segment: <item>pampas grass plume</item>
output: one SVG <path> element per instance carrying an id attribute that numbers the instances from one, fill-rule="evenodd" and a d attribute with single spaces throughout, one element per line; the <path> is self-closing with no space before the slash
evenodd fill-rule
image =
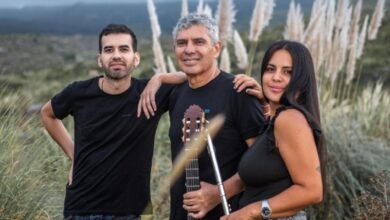
<path id="1" fill-rule="evenodd" d="M 241 69 L 245 69 L 248 65 L 248 56 L 246 48 L 242 39 L 237 31 L 235 29 L 233 37 L 234 44 L 235 54 L 237 58 L 237 66 Z"/>
<path id="2" fill-rule="evenodd" d="M 347 81 L 345 81 L 347 85 L 351 82 L 354 77 L 355 67 L 356 63 L 357 47 L 357 37 L 353 37 L 354 42 L 350 42 L 350 47 L 348 59 L 347 65 L 346 80 Z"/>
<path id="3" fill-rule="evenodd" d="M 204 14 L 211 18 L 213 17 L 212 13 L 212 9 L 211 8 L 207 3 L 204 8 L 203 13 Z"/>
<path id="4" fill-rule="evenodd" d="M 222 51 L 220 62 L 220 69 L 226 72 L 230 72 L 230 68 L 231 64 L 230 63 L 230 59 L 228 49 L 227 47 L 224 47 Z"/>
<path id="5" fill-rule="evenodd" d="M 169 72 L 173 73 L 171 72 L 177 72 L 177 71 L 170 56 L 167 57 L 168 63 L 168 68 Z"/>
<path id="6" fill-rule="evenodd" d="M 197 7 L 197 13 L 199 14 L 203 14 L 204 5 L 204 1 L 203 0 L 199 0 Z"/>
<path id="7" fill-rule="evenodd" d="M 336 21 L 335 14 L 335 0 L 330 0 L 326 3 L 328 3 L 327 7 L 325 23 L 325 33 L 323 33 L 321 34 L 325 34 L 324 43 L 324 56 L 327 57 L 330 55 L 332 47 L 332 39 L 334 36 L 334 29 Z"/>
<path id="8" fill-rule="evenodd" d="M 219 37 L 222 43 L 225 44 L 230 41 L 231 41 L 233 29 L 233 24 L 235 21 L 235 16 L 236 12 L 234 8 L 234 4 L 232 0 L 220 0 L 219 3 L 216 16 L 219 30 Z"/>
<path id="9" fill-rule="evenodd" d="M 252 15 L 250 26 L 249 40 L 253 42 L 257 42 L 264 28 L 268 25 L 270 20 L 272 17 L 272 13 L 274 5 L 274 1 L 272 0 L 256 0 L 256 2 Z"/>
<path id="10" fill-rule="evenodd" d="M 161 31 L 156 12 L 156 9 L 153 0 L 147 0 L 147 7 L 150 19 L 151 26 L 152 32 L 156 37 L 159 37 L 161 35 Z"/>
<path id="11" fill-rule="evenodd" d="M 301 12 L 301 8 L 299 4 L 295 5 L 295 1 L 291 1 L 289 7 L 285 29 L 283 35 L 285 40 L 286 39 L 301 42 L 303 41 L 304 27 L 304 25 L 303 16 Z"/>
<path id="12" fill-rule="evenodd" d="M 157 73 L 160 72 L 167 72 L 166 65 L 164 60 L 164 56 L 162 48 L 157 36 L 153 35 L 153 45 L 154 61 L 157 69 L 155 69 L 156 74 Z"/>
<path id="13" fill-rule="evenodd" d="M 368 15 L 365 16 L 365 17 L 361 31 L 359 35 L 358 41 L 358 45 L 357 54 L 356 53 L 357 58 L 360 58 L 362 56 L 364 48 L 365 41 L 366 39 L 368 23 Z"/>
<path id="14" fill-rule="evenodd" d="M 359 30 L 359 24 L 361 15 L 362 5 L 362 0 L 359 0 L 355 7 L 353 11 L 353 15 L 350 30 L 350 34 L 349 41 L 351 42 L 355 42 L 355 38 L 359 37 L 358 36 Z"/>
<path id="15" fill-rule="evenodd" d="M 338 65 L 337 72 L 341 70 L 345 64 L 348 47 L 349 43 L 348 41 L 349 25 L 351 19 L 352 9 L 349 7 L 344 15 L 345 16 L 344 19 L 343 25 L 340 32 L 340 36 L 338 48 L 338 60 L 337 58 Z"/>
<path id="16" fill-rule="evenodd" d="M 336 30 L 340 30 L 342 28 L 344 19 L 346 14 L 349 3 L 349 0 L 339 0 L 336 9 L 337 9 L 336 14 Z"/>
<path id="17" fill-rule="evenodd" d="M 369 26 L 368 34 L 368 38 L 369 40 L 373 40 L 376 39 L 379 28 L 381 25 L 384 14 L 384 10 L 385 0 L 378 0 L 376 5 L 375 10 L 373 14 L 372 19 Z"/>
<path id="18" fill-rule="evenodd" d="M 322 34 L 323 33 L 319 33 L 322 28 L 323 24 L 324 26 L 325 12 L 325 6 L 321 6 L 321 7 L 315 15 L 314 13 L 315 17 L 311 17 L 310 21 L 304 33 L 303 39 L 305 44 L 310 46 L 316 37 L 320 34 Z"/>
<path id="19" fill-rule="evenodd" d="M 182 4 L 181 17 L 183 17 L 187 15 L 188 15 L 189 11 L 188 6 L 188 1 L 186 0 L 182 0 Z"/>

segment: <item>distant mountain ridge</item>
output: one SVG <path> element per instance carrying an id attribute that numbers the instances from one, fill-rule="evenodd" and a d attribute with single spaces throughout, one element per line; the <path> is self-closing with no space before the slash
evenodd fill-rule
<path id="1" fill-rule="evenodd" d="M 151 33 L 149 19 L 145 1 L 144 3 L 122 4 L 87 4 L 79 3 L 69 6 L 45 7 L 27 7 L 19 9 L 0 9 L 0 34 L 21 33 L 37 33 L 67 35 L 79 34 L 86 35 L 94 35 L 98 34 L 102 27 L 110 23 L 123 23 L 129 25 L 139 35 L 148 35 Z M 181 10 L 181 2 L 161 2 L 156 4 L 157 12 L 161 28 L 164 34 L 170 34 L 179 17 Z M 235 0 L 234 2 L 237 10 L 235 28 L 247 31 L 255 2 L 255 0 Z M 290 1 L 282 0 L 278 0 L 271 23 L 284 23 Z M 299 2 L 305 13 L 308 16 L 312 5 L 312 0 L 297 0 L 294 2 Z M 197 1 L 189 1 L 189 5 L 190 11 L 196 11 Z M 215 14 L 218 1 L 208 2 Z"/>

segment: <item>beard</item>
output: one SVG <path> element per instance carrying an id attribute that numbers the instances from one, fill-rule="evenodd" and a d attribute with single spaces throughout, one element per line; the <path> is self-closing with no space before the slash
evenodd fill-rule
<path id="1" fill-rule="evenodd" d="M 103 67 L 106 77 L 112 80 L 120 80 L 125 78 L 129 76 L 133 70 L 134 69 L 134 65 L 132 63 L 131 67 L 128 67 L 124 69 L 118 70 L 113 70 L 108 67 Z"/>

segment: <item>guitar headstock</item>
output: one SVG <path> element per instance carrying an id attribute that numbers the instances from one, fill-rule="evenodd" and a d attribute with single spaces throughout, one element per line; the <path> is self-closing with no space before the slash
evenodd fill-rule
<path id="1" fill-rule="evenodd" d="M 205 114 L 203 110 L 197 105 L 191 105 L 186 111 L 184 115 L 183 122 L 183 143 L 185 144 L 191 141 L 191 139 L 193 135 L 199 133 L 204 129 L 206 121 L 205 118 Z"/>

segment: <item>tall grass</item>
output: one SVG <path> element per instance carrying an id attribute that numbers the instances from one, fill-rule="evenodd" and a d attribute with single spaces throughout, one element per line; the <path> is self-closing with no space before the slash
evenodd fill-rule
<path id="1" fill-rule="evenodd" d="M 351 219 L 356 211 L 356 207 L 352 206 L 356 202 L 363 191 L 370 191 L 369 177 L 373 176 L 385 169 L 390 169 L 390 160 L 388 159 L 390 155 L 389 137 L 390 125 L 389 127 L 390 110 L 386 107 L 390 99 L 388 93 L 381 90 L 381 83 L 375 85 L 366 87 L 363 91 L 360 91 L 355 99 L 351 98 L 345 98 L 338 100 L 332 96 L 332 91 L 322 91 L 320 98 L 322 103 L 321 107 L 323 120 L 323 127 L 326 139 L 326 143 L 328 154 L 327 163 L 328 181 L 326 198 L 323 205 L 310 209 L 310 216 L 315 219 Z"/>
<path id="2" fill-rule="evenodd" d="M 163 204 L 159 210 L 154 209 L 154 219 L 169 219 L 169 208 L 170 200 L 165 201 L 161 201 L 162 198 L 160 197 L 162 190 L 166 187 L 159 187 L 163 184 L 167 184 L 165 180 L 168 176 L 170 172 L 172 167 L 170 146 L 170 142 L 168 138 L 169 122 L 169 118 L 166 113 L 160 120 L 156 134 L 155 141 L 153 160 L 152 166 L 151 185 L 152 204 Z"/>
<path id="3" fill-rule="evenodd" d="M 0 90 L 0 122 L 0 200 L 0 219 L 52 219 L 59 218 L 63 201 L 63 196 L 66 178 L 66 173 L 67 161 L 60 153 L 52 148 L 50 141 L 36 117 L 28 118 L 24 116 L 24 110 L 28 103 L 26 99 L 20 94 L 6 94 L 7 87 L 3 84 Z"/>

